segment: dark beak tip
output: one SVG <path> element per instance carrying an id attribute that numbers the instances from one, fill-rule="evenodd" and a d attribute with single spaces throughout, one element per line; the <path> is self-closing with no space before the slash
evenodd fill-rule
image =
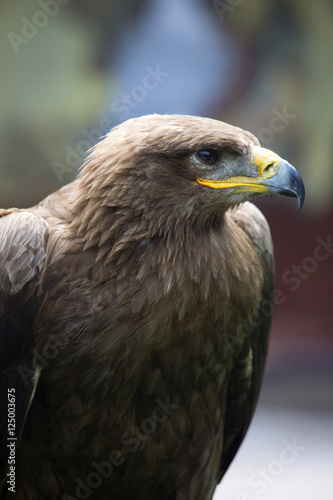
<path id="1" fill-rule="evenodd" d="M 303 206 L 305 198 L 305 187 L 302 179 L 300 175 L 296 169 L 289 163 L 285 162 L 289 179 L 289 189 L 293 196 L 297 198 L 298 204 L 297 214 L 299 213 Z"/>
<path id="2" fill-rule="evenodd" d="M 297 214 L 299 214 L 302 208 L 302 204 L 298 199 L 298 203 Z"/>
<path id="3" fill-rule="evenodd" d="M 299 214 L 303 206 L 304 202 L 305 195 L 303 193 L 303 196 L 297 196 L 298 201 L 298 205 L 297 214 Z"/>
<path id="4" fill-rule="evenodd" d="M 297 214 L 300 212 L 303 206 L 305 198 L 305 187 L 302 179 L 299 175 L 298 177 L 298 183 L 296 191 L 296 194 L 295 192 L 298 202 L 298 207 Z"/>
<path id="5" fill-rule="evenodd" d="M 271 183 L 269 183 L 269 187 L 271 188 L 273 193 L 278 194 L 284 196 L 297 198 L 298 206 L 297 213 L 299 213 L 303 206 L 305 198 L 305 189 L 303 181 L 300 175 L 294 167 L 288 162 L 284 160 L 280 160 L 280 167 L 277 173 L 273 178 Z"/>

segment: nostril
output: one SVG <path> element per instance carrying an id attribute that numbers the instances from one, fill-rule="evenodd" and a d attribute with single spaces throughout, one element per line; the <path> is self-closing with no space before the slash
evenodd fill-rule
<path id="1" fill-rule="evenodd" d="M 269 164 L 264 168 L 264 172 L 268 172 L 273 166 L 274 164 L 273 162 Z"/>
<path id="2" fill-rule="evenodd" d="M 278 162 L 275 161 L 268 164 L 263 170 L 263 174 L 265 177 L 269 177 L 274 175 L 276 172 L 278 168 Z"/>

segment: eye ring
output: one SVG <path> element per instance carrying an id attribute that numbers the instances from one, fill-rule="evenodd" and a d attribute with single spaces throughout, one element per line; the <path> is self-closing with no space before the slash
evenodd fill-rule
<path id="1" fill-rule="evenodd" d="M 213 149 L 204 149 L 196 152 L 196 155 L 195 155 L 198 160 L 206 165 L 210 166 L 214 166 L 220 159 L 220 155 L 219 152 Z"/>

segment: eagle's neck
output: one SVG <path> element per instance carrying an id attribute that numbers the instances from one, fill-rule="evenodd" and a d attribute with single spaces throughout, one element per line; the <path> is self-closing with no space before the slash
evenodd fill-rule
<path id="1" fill-rule="evenodd" d="M 193 211 L 189 216 L 179 220 L 179 212 L 162 210 L 156 212 L 149 219 L 144 212 L 136 211 L 129 207 L 113 207 L 101 204 L 96 208 L 97 200 L 82 200 L 82 206 L 77 217 L 71 222 L 71 234 L 77 234 L 73 241 L 73 251 L 79 256 L 76 260 L 79 271 L 82 263 L 90 259 L 91 278 L 96 286 L 106 286 L 111 280 L 117 283 L 117 290 L 124 289 L 121 293 L 128 297 L 135 296 L 138 311 L 148 304 L 156 305 L 158 301 L 170 299 L 175 311 L 182 315 L 186 309 L 191 310 L 192 306 L 184 304 L 184 298 L 206 308 L 217 301 L 210 299 L 218 294 L 221 304 L 237 299 L 239 316 L 246 317 L 248 305 L 247 301 L 253 289 L 261 290 L 261 279 L 258 260 L 250 242 L 232 218 L 229 212 L 209 217 L 201 217 Z M 254 306 L 258 306 L 256 295 L 254 299 Z M 244 241 L 243 247 L 239 245 L 239 241 Z M 244 304 L 241 297 L 245 297 Z"/>
<path id="2" fill-rule="evenodd" d="M 175 296 L 174 308 L 187 309 L 180 297 L 185 297 L 203 306 L 203 300 L 208 308 L 212 296 L 219 294 L 221 303 L 239 301 L 238 308 L 240 315 L 246 317 L 245 308 L 249 307 L 247 300 L 249 296 L 254 297 L 254 309 L 257 305 L 257 294 L 251 294 L 252 289 L 261 290 L 261 279 L 259 262 L 250 242 L 228 211 L 218 213 L 215 209 L 210 213 L 197 206 L 189 200 L 184 207 L 184 200 L 170 200 L 170 207 L 167 199 L 154 201 L 154 206 L 150 205 L 152 199 L 134 200 L 128 192 L 121 196 L 120 184 L 106 194 L 103 185 L 92 185 L 76 185 L 81 190 L 71 210 L 72 218 L 70 223 L 71 247 L 70 251 L 76 253 L 78 270 L 88 262 L 92 280 L 96 286 L 106 286 L 111 280 L 121 284 L 124 289 L 124 296 L 136 295 L 139 309 L 147 304 L 156 304 L 159 298 Z M 243 241 L 243 245 L 239 245 L 239 241 Z M 241 297 L 245 297 L 243 305 Z"/>

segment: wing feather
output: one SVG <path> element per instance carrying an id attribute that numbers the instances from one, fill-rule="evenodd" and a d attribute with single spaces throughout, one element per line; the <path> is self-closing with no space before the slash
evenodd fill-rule
<path id="1" fill-rule="evenodd" d="M 34 342 L 33 329 L 34 319 L 42 296 L 41 279 L 45 263 L 49 232 L 48 225 L 44 219 L 26 210 L 0 210 L 0 399 L 1 403 L 0 424 L 1 439 L 0 444 L 0 482 L 5 479 L 8 465 L 8 392 L 15 395 L 16 424 L 15 435 L 17 444 L 23 430 L 24 422 L 36 389 L 39 373 L 33 366 L 31 350 Z M 20 366 L 35 374 L 28 379 L 21 376 Z"/>

